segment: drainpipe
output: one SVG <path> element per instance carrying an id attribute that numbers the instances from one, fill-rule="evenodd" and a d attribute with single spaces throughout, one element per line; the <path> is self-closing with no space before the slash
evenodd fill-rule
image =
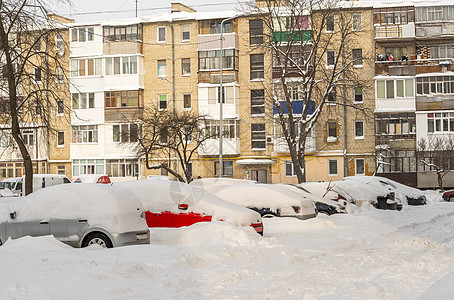
<path id="1" fill-rule="evenodd" d="M 349 176 L 349 172 L 347 156 L 348 143 L 347 134 L 347 108 L 346 101 L 347 103 L 346 94 L 346 86 L 345 82 L 346 78 L 345 76 L 345 72 L 342 72 L 343 86 L 343 119 L 344 129 L 344 149 L 343 153 L 344 165 L 344 177 Z M 345 63 L 346 58 L 345 53 L 345 46 L 342 46 L 342 68 L 344 69 L 346 64 Z M 344 26 L 344 20 L 343 13 L 341 13 L 341 28 L 345 27 Z"/>
<path id="2" fill-rule="evenodd" d="M 175 117 L 176 115 L 176 97 L 175 76 L 175 51 L 174 32 L 173 19 L 171 19 L 170 23 L 171 31 L 172 51 L 172 87 L 173 107 L 173 111 Z M 179 167 L 179 162 L 176 156 L 176 150 L 174 150 L 174 169 L 176 173 L 178 173 Z M 175 143 L 176 145 L 176 140 Z"/>

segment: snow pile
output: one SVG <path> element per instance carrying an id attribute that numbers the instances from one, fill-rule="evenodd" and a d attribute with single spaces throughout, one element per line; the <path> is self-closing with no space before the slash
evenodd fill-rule
<path id="1" fill-rule="evenodd" d="M 184 183 L 175 181 L 153 180 L 142 180 L 140 181 L 134 181 L 115 183 L 115 186 L 120 186 L 127 189 L 141 200 L 146 211 L 155 212 L 157 213 L 167 211 L 175 213 L 187 212 L 191 212 L 208 215 L 211 215 L 213 221 L 221 220 L 241 226 L 248 226 L 252 223 L 261 223 L 261 219 L 259 214 L 243 207 L 224 201 L 218 197 L 203 190 Z M 183 211 L 178 208 L 178 204 L 188 204 L 188 209 Z"/>
<path id="2" fill-rule="evenodd" d="M 14 193 L 9 189 L 5 188 L 7 189 L 4 189 L 0 190 L 0 197 L 18 197 L 18 195 Z"/>
<path id="3" fill-rule="evenodd" d="M 151 229 L 151 243 L 189 247 L 217 247 L 221 245 L 236 246 L 248 246 L 260 242 L 263 238 L 251 227 L 240 227 L 224 222 L 201 222 L 190 226 L 183 230 L 179 228 L 159 229 Z"/>
<path id="4" fill-rule="evenodd" d="M 106 227 L 111 231 L 119 233 L 147 229 L 145 220 L 139 217 L 143 211 L 143 207 L 138 198 L 133 195 L 126 189 L 117 186 L 91 184 L 85 185 L 62 184 L 39 190 L 11 204 L 11 212 L 16 211 L 16 221 L 21 222 L 34 220 L 47 221 L 51 219 L 86 219 L 90 225 L 98 225 Z"/>
<path id="5" fill-rule="evenodd" d="M 438 190 L 424 190 L 426 191 L 422 191 L 422 192 L 425 196 L 428 202 L 440 202 L 444 201 L 442 197 L 443 193 Z"/>

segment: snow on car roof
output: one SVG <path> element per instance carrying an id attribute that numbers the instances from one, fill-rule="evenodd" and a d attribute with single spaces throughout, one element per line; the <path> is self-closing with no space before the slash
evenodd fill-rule
<path id="1" fill-rule="evenodd" d="M 275 184 L 287 188 L 293 192 L 313 201 L 316 201 L 324 203 L 329 205 L 336 206 L 341 206 L 338 202 L 328 199 L 322 197 L 311 193 L 301 189 L 295 186 L 286 184 Z"/>
<path id="2" fill-rule="evenodd" d="M 129 192 L 129 190 L 119 187 L 108 185 L 91 185 L 61 184 L 36 191 L 21 199 L 11 204 L 11 211 L 16 211 L 17 215 L 15 221 L 26 221 L 35 220 L 48 221 L 55 218 L 62 219 L 77 219 L 82 218 L 87 220 L 89 224 L 96 224 L 107 227 L 114 231 L 121 232 L 140 230 L 144 229 L 145 221 L 139 218 L 140 213 L 143 211 L 143 207 L 139 199 Z M 136 214 L 136 218 L 130 216 Z"/>
<path id="3" fill-rule="evenodd" d="M 256 184 L 257 182 L 255 181 L 242 179 L 224 178 L 204 178 L 202 179 L 198 179 L 191 182 L 190 185 L 192 185 L 205 190 L 211 193 L 214 193 L 219 190 L 226 186 L 234 185 L 239 184 Z"/>
<path id="4" fill-rule="evenodd" d="M 230 222 L 236 225 L 248 225 L 252 223 L 260 222 L 260 214 L 240 206 L 224 201 L 218 197 L 200 188 L 176 181 L 154 180 L 140 180 L 138 181 L 128 181 L 116 183 L 113 185 L 121 186 L 127 189 L 141 200 L 146 211 L 157 212 L 169 211 L 174 213 L 191 212 L 212 215 L 212 220 L 222 220 Z M 183 211 L 177 208 L 180 203 L 189 204 L 188 210 Z"/>
<path id="5" fill-rule="evenodd" d="M 222 199 L 237 204 L 250 207 L 256 207 L 259 205 L 263 207 L 268 207 L 273 210 L 277 210 L 283 206 L 299 206 L 302 204 L 300 198 L 294 193 L 286 188 L 280 186 L 274 185 L 257 184 L 253 185 L 247 184 L 240 184 L 227 186 L 214 193 Z"/>
<path id="6" fill-rule="evenodd" d="M 307 190 L 312 194 L 323 198 L 330 199 L 337 199 L 338 195 L 333 191 L 328 190 L 328 188 L 332 186 L 333 182 L 304 182 L 299 184 L 299 185 Z"/>
<path id="7" fill-rule="evenodd" d="M 377 196 L 386 196 L 390 192 L 386 189 L 381 189 L 375 184 L 369 184 L 362 180 L 348 180 L 346 181 L 337 181 L 333 183 L 332 190 L 340 194 L 346 198 L 351 198 L 355 201 L 367 201 L 373 203 L 377 203 Z M 343 194 L 346 193 L 347 195 Z"/>
<path id="8" fill-rule="evenodd" d="M 99 178 L 103 176 L 108 176 L 104 174 L 100 175 L 101 174 L 82 174 L 84 175 L 80 175 L 75 178 L 76 180 L 80 180 L 80 182 L 85 183 L 97 183 Z"/>

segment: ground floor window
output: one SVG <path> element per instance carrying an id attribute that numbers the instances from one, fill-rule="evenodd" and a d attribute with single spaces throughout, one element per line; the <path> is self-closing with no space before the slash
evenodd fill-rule
<path id="1" fill-rule="evenodd" d="M 229 177 L 233 177 L 233 161 L 223 161 L 222 166 L 223 164 L 223 175 L 221 176 Z M 214 174 L 215 176 L 219 176 L 219 163 L 220 162 L 216 161 L 214 163 Z"/>
<path id="2" fill-rule="evenodd" d="M 355 165 L 356 175 L 365 175 L 365 163 L 364 159 L 355 159 Z"/>
<path id="3" fill-rule="evenodd" d="M 329 160 L 329 174 L 330 176 L 334 176 L 338 175 L 338 164 L 337 160 Z"/>
<path id="4" fill-rule="evenodd" d="M 77 176 L 85 174 L 104 174 L 104 160 L 102 159 L 77 159 L 73 160 L 73 176 Z"/>
<path id="5" fill-rule="evenodd" d="M 65 165 L 61 165 L 57 166 L 57 174 L 60 175 L 64 175 L 66 174 L 66 170 Z"/>
<path id="6" fill-rule="evenodd" d="M 137 160 L 133 159 L 108 159 L 110 160 L 106 160 L 106 172 L 108 176 L 113 177 L 135 177 L 139 176 L 139 165 Z"/>
<path id="7" fill-rule="evenodd" d="M 285 164 L 286 175 L 287 177 L 291 177 L 296 176 L 296 175 L 292 161 L 286 161 Z"/>

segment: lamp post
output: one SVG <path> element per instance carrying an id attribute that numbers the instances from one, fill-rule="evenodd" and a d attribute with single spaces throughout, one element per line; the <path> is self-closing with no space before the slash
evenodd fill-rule
<path id="1" fill-rule="evenodd" d="M 220 44 L 220 91 L 219 95 L 220 99 L 219 98 L 220 106 L 219 111 L 220 115 L 219 134 L 220 134 L 219 139 L 219 178 L 222 178 L 223 172 L 223 103 L 224 99 L 223 82 L 223 59 L 224 55 L 223 50 L 223 38 L 224 26 L 225 22 L 236 18 L 251 15 L 247 12 L 242 14 L 227 18 L 221 21 Z"/>

